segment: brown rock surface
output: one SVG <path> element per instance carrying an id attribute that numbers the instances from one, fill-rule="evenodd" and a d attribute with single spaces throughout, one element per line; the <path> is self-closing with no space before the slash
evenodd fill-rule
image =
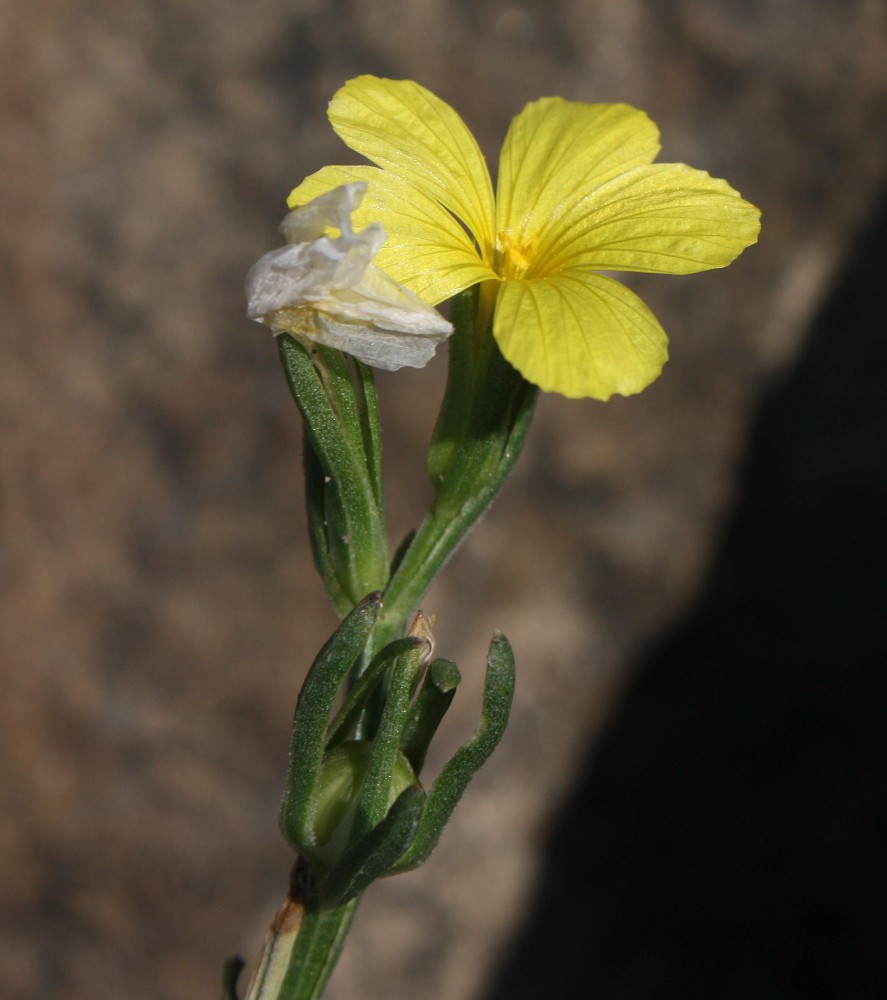
<path id="1" fill-rule="evenodd" d="M 286 193 L 305 173 L 346 155 L 324 119 L 325 103 L 343 80 L 362 71 L 418 79 L 459 108 L 493 162 L 510 116 L 541 94 L 638 104 L 662 127 L 665 160 L 684 160 L 729 180 L 764 211 L 764 239 L 729 270 L 687 279 L 648 278 L 634 282 L 671 332 L 673 358 L 661 380 L 642 396 L 605 405 L 545 398 L 515 481 L 430 596 L 440 650 L 467 674 L 451 739 L 472 727 L 486 636 L 501 627 L 518 650 L 520 690 L 510 735 L 471 790 L 432 861 L 419 873 L 375 887 L 365 902 L 329 997 L 460 1000 L 477 995 L 528 901 L 545 832 L 573 777 L 574 759 L 596 731 L 636 654 L 691 602 L 731 495 L 751 408 L 771 374 L 791 359 L 886 171 L 885 12 L 879 0 L 827 0 L 523 3 L 416 2 L 122 3 L 7 2 L 0 13 L 0 322 L 7 347 L 0 383 L 3 529 L 0 556 L 0 740 L 3 798 L 0 972 L 6 997 L 190 998 L 217 994 L 221 961 L 236 950 L 252 958 L 285 887 L 289 856 L 274 828 L 292 705 L 304 670 L 335 622 L 311 565 L 303 528 L 297 412 L 288 398 L 270 337 L 243 319 L 243 273 L 271 245 Z M 405 531 L 428 499 L 420 468 L 443 365 L 383 380 L 391 519 Z"/>

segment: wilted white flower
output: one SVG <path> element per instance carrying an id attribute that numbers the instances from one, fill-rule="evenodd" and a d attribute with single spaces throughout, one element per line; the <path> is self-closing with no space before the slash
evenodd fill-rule
<path id="1" fill-rule="evenodd" d="M 269 326 L 275 334 L 286 332 L 302 340 L 307 340 L 344 351 L 366 364 L 393 371 L 403 366 L 423 367 L 432 357 L 438 344 L 452 333 L 453 327 L 433 308 L 371 263 L 387 237 L 381 225 L 375 222 L 355 234 L 350 215 L 359 205 L 367 188 L 365 181 L 341 185 L 288 213 L 280 227 L 288 245 L 265 254 L 252 268 L 247 277 L 248 317 Z M 325 235 L 328 229 L 338 229 L 340 236 Z"/>

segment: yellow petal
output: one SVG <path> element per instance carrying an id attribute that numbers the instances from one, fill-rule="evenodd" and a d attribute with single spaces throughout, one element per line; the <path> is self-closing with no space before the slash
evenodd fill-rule
<path id="1" fill-rule="evenodd" d="M 619 283 L 599 275 L 560 274 L 556 277 L 502 282 L 494 316 L 494 336 L 505 358 L 528 380 L 546 391 L 555 391 L 571 398 L 590 397 L 606 401 L 613 393 L 628 395 L 639 392 L 657 378 L 667 358 L 667 338 L 656 319 L 637 296 Z"/>
<path id="2" fill-rule="evenodd" d="M 497 198 L 497 233 L 506 233 L 508 239 L 532 252 L 532 246 L 546 230 L 558 228 L 563 215 L 589 191 L 601 186 L 615 176 L 637 166 L 651 163 L 659 151 L 659 133 L 654 123 L 641 111 L 624 104 L 587 104 L 555 98 L 546 98 L 529 104 L 511 123 L 500 158 Z"/>
<path id="3" fill-rule="evenodd" d="M 554 274 L 563 269 L 587 268 L 687 274 L 727 265 L 756 240 L 761 226 L 759 209 L 742 199 L 726 182 L 682 164 L 657 164 L 642 166 L 617 177 L 576 202 L 555 231 L 550 231 L 539 245 L 531 274 Z"/>
<path id="4" fill-rule="evenodd" d="M 373 222 L 380 222 L 387 233 L 387 238 L 373 262 L 392 278 L 431 304 L 436 304 L 469 287 L 492 276 L 490 268 L 481 261 L 466 230 L 438 203 L 392 173 L 370 166 L 328 166 L 306 178 L 288 197 L 288 206 L 294 208 L 341 184 L 356 181 L 367 181 L 367 192 L 351 220 L 356 231 Z"/>
<path id="5" fill-rule="evenodd" d="M 491 259 L 493 236 L 493 193 L 488 169 L 476 141 L 460 117 L 451 107 L 415 82 L 386 80 L 367 75 L 351 80 L 334 95 L 329 107 L 329 119 L 335 130 L 347 145 L 380 166 L 395 173 L 449 210 L 468 227 L 487 259 Z"/>

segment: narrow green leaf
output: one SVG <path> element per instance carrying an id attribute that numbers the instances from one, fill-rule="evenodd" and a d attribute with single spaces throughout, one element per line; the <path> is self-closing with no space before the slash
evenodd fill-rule
<path id="1" fill-rule="evenodd" d="M 337 692 L 352 666 L 363 651 L 378 616 L 381 605 L 380 594 L 374 593 L 365 598 L 345 619 L 317 656 L 305 680 L 297 702 L 291 739 L 289 769 L 280 814 L 280 827 L 285 838 L 294 849 L 308 855 L 314 842 L 313 825 L 325 748 L 327 723 Z"/>
<path id="2" fill-rule="evenodd" d="M 425 861 L 434 849 L 448 820 L 471 779 L 497 746 L 505 730 L 513 698 L 515 679 L 514 657 L 509 643 L 502 633 L 496 633 L 492 640 L 488 656 L 481 722 L 473 735 L 445 766 L 429 792 L 414 842 L 410 849 L 392 870 L 392 874 L 417 867 Z"/>

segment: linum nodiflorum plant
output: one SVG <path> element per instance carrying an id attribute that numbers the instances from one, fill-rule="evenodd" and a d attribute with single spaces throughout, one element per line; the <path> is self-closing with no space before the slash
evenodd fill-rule
<path id="1" fill-rule="evenodd" d="M 306 1000 L 322 996 L 361 896 L 374 879 L 410 870 L 426 861 L 469 781 L 500 741 L 510 712 L 515 676 L 512 650 L 502 634 L 492 636 L 479 727 L 430 783 L 420 780 L 427 749 L 460 681 L 456 664 L 432 657 L 433 639 L 418 605 L 433 579 L 501 488 L 523 448 L 539 389 L 600 400 L 639 392 L 658 376 L 667 357 L 665 332 L 639 298 L 604 272 L 627 270 L 685 274 L 728 264 L 757 238 L 760 213 L 725 182 L 681 164 L 657 164 L 658 131 L 644 113 L 624 104 L 585 104 L 548 97 L 530 104 L 511 122 L 500 156 L 496 191 L 472 134 L 453 109 L 416 83 L 363 76 L 348 82 L 330 102 L 329 119 L 342 140 L 375 165 L 322 168 L 293 190 L 281 229 L 286 245 L 265 255 L 248 274 L 248 315 L 273 329 L 289 387 L 302 415 L 309 531 L 315 563 L 342 622 L 314 660 L 297 701 L 280 822 L 282 833 L 297 854 L 285 904 L 273 922 L 247 1000 Z M 449 354 L 447 384 L 426 460 L 434 497 L 422 524 L 395 548 L 386 533 L 381 474 L 381 436 L 373 370 L 423 366 L 445 339 Z M 240 960 L 227 965 L 222 996 L 235 999 Z M 450 322 L 432 307 L 450 300 Z"/>

